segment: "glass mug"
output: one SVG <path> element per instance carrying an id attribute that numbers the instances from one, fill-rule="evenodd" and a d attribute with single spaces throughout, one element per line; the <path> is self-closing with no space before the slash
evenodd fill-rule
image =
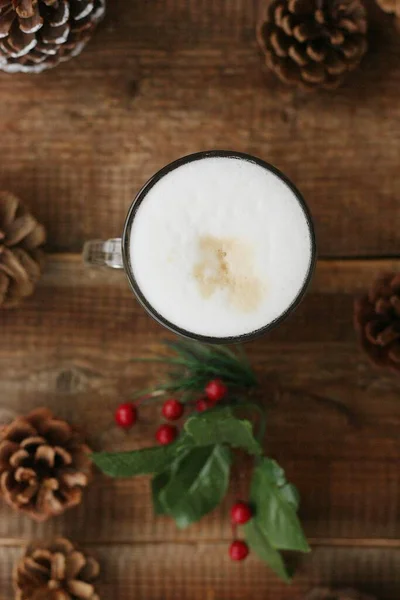
<path id="1" fill-rule="evenodd" d="M 162 168 L 140 190 L 128 211 L 122 237 L 104 241 L 94 240 L 86 243 L 83 252 L 84 262 L 90 266 L 103 266 L 124 270 L 135 296 L 147 312 L 160 324 L 176 334 L 203 342 L 217 344 L 244 342 L 262 335 L 281 322 L 299 305 L 310 283 L 316 262 L 316 241 L 311 215 L 301 194 L 278 169 L 258 158 L 240 152 L 212 150 L 183 157 Z M 253 267 L 257 264 L 268 280 L 268 286 Z"/>

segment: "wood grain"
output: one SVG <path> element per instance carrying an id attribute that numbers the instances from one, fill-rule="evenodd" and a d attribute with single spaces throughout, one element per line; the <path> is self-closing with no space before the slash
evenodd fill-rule
<path id="1" fill-rule="evenodd" d="M 368 547 L 400 547 L 400 527 L 398 521 L 398 494 L 399 484 L 398 461 L 381 460 L 371 461 L 367 464 L 362 460 L 290 459 L 275 451 L 274 455 L 286 469 L 288 477 L 297 485 L 302 496 L 301 515 L 307 535 L 313 545 Z M 86 494 L 82 506 L 67 513 L 61 518 L 39 525 L 20 515 L 12 512 L 4 505 L 0 504 L 0 543 L 9 540 L 66 535 L 72 539 L 95 547 L 102 544 L 114 544 L 179 543 L 200 541 L 217 544 L 221 542 L 228 544 L 232 536 L 228 515 L 229 509 L 235 499 L 245 498 L 251 464 L 247 462 L 246 469 L 233 477 L 229 494 L 221 506 L 199 523 L 183 531 L 178 530 L 170 519 L 153 516 L 148 478 L 123 481 L 113 481 L 99 475 Z"/>
<path id="2" fill-rule="evenodd" d="M 395 600 L 400 593 L 397 564 L 400 550 L 399 494 L 400 424 L 400 379 L 394 374 L 374 370 L 359 350 L 352 326 L 352 307 L 354 296 L 363 292 L 379 271 L 400 270 L 400 261 L 320 260 L 310 292 L 296 313 L 283 326 L 246 348 L 262 382 L 269 414 L 266 441 L 267 451 L 281 462 L 302 494 L 301 514 L 307 534 L 316 550 L 303 564 L 294 587 L 287 589 L 261 564 L 252 559 L 243 569 L 234 570 L 224 557 L 231 535 L 227 514 L 233 499 L 246 496 L 249 463 L 241 467 L 234 477 L 228 498 L 214 513 L 186 531 L 178 531 L 170 520 L 152 516 L 147 478 L 117 482 L 98 475 L 79 508 L 40 526 L 0 505 L 0 549 L 10 562 L 15 547 L 26 539 L 65 534 L 105 556 L 105 598 L 169 597 L 175 584 L 182 600 L 197 594 L 218 598 L 241 597 L 245 593 L 255 598 L 290 599 L 317 581 L 359 582 L 372 591 L 380 591 L 380 599 Z M 94 449 L 125 449 L 152 443 L 157 410 L 144 409 L 140 425 L 128 435 L 113 426 L 113 411 L 120 401 L 160 376 L 159 369 L 130 360 L 159 347 L 165 332 L 147 316 L 133 298 L 122 272 L 85 269 L 79 256 L 61 255 L 49 257 L 47 268 L 36 294 L 19 309 L 0 313 L 0 366 L 2 389 L 0 421 L 6 422 L 16 414 L 44 404 L 83 428 Z M 168 572 L 179 564 L 179 577 Z M 130 562 L 135 568 L 123 571 Z"/>
<path id="3" fill-rule="evenodd" d="M 227 548 L 231 535 L 227 514 L 232 500 L 246 497 L 250 464 L 244 463 L 236 470 L 228 497 L 216 511 L 188 530 L 178 531 L 170 520 L 152 516 L 147 478 L 115 482 L 98 474 L 79 508 L 39 526 L 0 503 L 0 600 L 12 599 L 11 570 L 23 544 L 31 538 L 66 534 L 99 556 L 103 569 L 100 587 L 102 600 L 244 600 L 299 600 L 315 584 L 351 585 L 372 593 L 382 600 L 400 600 L 400 377 L 373 369 L 358 347 L 352 324 L 353 301 L 380 271 L 400 270 L 399 196 L 400 68 L 400 38 L 388 16 L 379 11 L 374 0 L 367 0 L 370 19 L 370 51 L 362 65 L 341 90 L 311 95 L 286 88 L 264 71 L 253 33 L 260 0 L 157 0 L 136 2 L 109 0 L 107 17 L 80 58 L 36 77 L 0 75 L 0 128 L 1 144 L 0 187 L 19 193 L 48 228 L 50 259 L 36 294 L 16 311 L 0 311 L 0 425 L 36 406 L 46 405 L 81 428 L 94 449 L 128 449 L 152 443 L 158 409 L 145 409 L 138 427 L 127 435 L 112 425 L 116 404 L 161 375 L 158 368 L 133 363 L 132 359 L 159 348 L 166 333 L 139 308 L 122 273 L 84 269 L 78 254 L 86 239 L 118 236 L 132 198 L 149 176 L 179 155 L 211 148 L 230 148 L 258 155 L 283 170 L 302 190 L 315 218 L 321 260 L 310 292 L 296 313 L 279 328 L 245 347 L 261 381 L 268 413 L 266 450 L 279 460 L 302 494 L 301 516 L 314 552 L 302 558 L 293 586 L 285 586 L 254 556 L 240 566 L 228 562 Z"/>
<path id="4" fill-rule="evenodd" d="M 0 185 L 20 194 L 49 228 L 49 248 L 59 251 L 79 251 L 85 239 L 115 236 L 121 232 L 126 212 L 136 192 L 155 171 L 177 157 L 195 151 L 213 148 L 231 148 L 256 154 L 280 167 L 301 189 L 315 216 L 321 257 L 400 255 L 399 214 L 398 138 L 400 127 L 400 106 L 397 98 L 400 81 L 400 39 L 389 18 L 377 9 L 374 0 L 368 1 L 371 22 L 370 51 L 362 66 L 341 90 L 313 95 L 287 89 L 265 72 L 253 37 L 258 2 L 246 0 L 202 0 L 157 0 L 137 2 L 114 0 L 108 3 L 108 16 L 81 58 L 36 77 L 0 75 L 0 132 L 2 143 Z"/>
<path id="5" fill-rule="evenodd" d="M 315 585 L 356 586 L 360 589 L 373 593 L 382 600 L 398 600 L 400 585 L 400 549 L 367 549 L 318 547 L 300 563 L 297 579 L 291 586 L 284 586 L 252 556 L 243 564 L 234 564 L 228 560 L 225 543 L 211 544 L 200 541 L 190 543 L 131 545 L 97 546 L 88 548 L 99 560 L 102 568 L 101 582 L 98 588 L 102 598 L 173 600 L 177 598 L 184 600 L 243 600 L 245 590 L 246 597 L 270 600 L 300 600 L 309 589 Z M 9 600 L 12 596 L 10 572 L 21 551 L 16 545 L 5 548 L 0 548 L 0 600 Z"/>

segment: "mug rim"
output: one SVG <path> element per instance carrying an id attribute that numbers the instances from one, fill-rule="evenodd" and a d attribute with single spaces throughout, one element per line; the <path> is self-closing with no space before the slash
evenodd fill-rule
<path id="1" fill-rule="evenodd" d="M 272 330 L 293 313 L 303 299 L 310 284 L 314 273 L 317 259 L 317 246 L 314 226 L 311 214 L 307 204 L 303 196 L 294 184 L 279 169 L 260 158 L 246 153 L 227 150 L 209 150 L 194 153 L 178 158 L 160 169 L 145 183 L 136 195 L 128 211 L 124 226 L 122 237 L 122 256 L 124 268 L 131 288 L 140 304 L 153 319 L 169 331 L 185 338 L 205 343 L 219 345 L 240 343 L 253 340 Z M 310 236 L 311 254 L 310 264 L 302 286 L 291 304 L 275 319 L 259 329 L 243 334 L 235 336 L 216 337 L 199 334 L 186 330 L 165 319 L 149 302 L 141 290 L 133 273 L 130 261 L 129 244 L 131 230 L 136 213 L 152 187 L 166 175 L 180 166 L 199 160 L 212 157 L 221 158 L 234 158 L 252 162 L 274 174 L 286 184 L 293 193 L 303 211 L 307 224 Z"/>

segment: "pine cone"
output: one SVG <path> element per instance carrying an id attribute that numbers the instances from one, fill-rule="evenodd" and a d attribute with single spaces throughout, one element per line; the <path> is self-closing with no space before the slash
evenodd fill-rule
<path id="1" fill-rule="evenodd" d="M 32 294 L 36 283 L 40 276 L 43 254 L 38 248 L 45 240 L 45 230 L 20 202 L 18 198 L 8 192 L 0 192 L 0 307 L 13 307 L 20 303 L 22 299 Z"/>
<path id="2" fill-rule="evenodd" d="M 82 496 L 82 489 L 88 485 L 91 475 L 91 465 L 89 455 L 89 449 L 69 424 L 64 421 L 56 419 L 48 409 L 40 408 L 23 417 L 18 417 L 1 432 L 0 451 L 0 493 L 11 507 L 25 513 L 37 521 L 44 521 L 80 503 Z"/>
<path id="3" fill-rule="evenodd" d="M 95 27 L 104 14 L 105 0 L 0 0 L 0 68 L 9 72 L 40 72 L 44 69 L 54 67 L 59 63 L 79 54 L 89 39 Z"/>
<path id="4" fill-rule="evenodd" d="M 380 8 L 384 11 L 388 13 L 396 15 L 396 17 L 400 18 L 400 0 L 376 0 L 377 3 Z"/>
<path id="5" fill-rule="evenodd" d="M 61 538 L 51 542 L 38 542 L 30 544 L 26 549 L 23 556 L 16 565 L 14 572 L 14 584 L 16 591 L 16 600 L 99 600 L 92 583 L 98 576 L 100 571 L 98 562 L 84 553 L 76 549 L 70 541 Z"/>
<path id="6" fill-rule="evenodd" d="M 349 589 L 339 589 L 335 590 L 327 588 L 316 588 L 307 595 L 305 600 L 376 600 L 368 595 L 363 594 L 355 590 Z"/>
<path id="7" fill-rule="evenodd" d="M 361 0 L 271 0 L 263 0 L 266 4 L 257 27 L 257 39 L 266 57 L 266 64 L 282 81 L 308 89 L 338 87 L 343 81 L 348 73 L 354 70 L 359 64 L 367 48 L 366 34 L 367 30 L 366 12 Z"/>
<path id="8" fill-rule="evenodd" d="M 362 347 L 373 362 L 377 365 L 391 368 L 400 371 L 400 274 L 389 273 L 380 276 L 373 285 L 369 293 L 355 302 L 355 327 L 358 332 Z"/>

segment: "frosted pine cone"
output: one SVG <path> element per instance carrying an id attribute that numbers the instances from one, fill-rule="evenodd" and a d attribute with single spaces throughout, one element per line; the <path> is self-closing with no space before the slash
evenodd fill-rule
<path id="1" fill-rule="evenodd" d="M 309 89 L 318 88 L 334 88 L 340 85 L 348 74 L 358 66 L 367 49 L 366 33 L 367 29 L 367 20 L 365 8 L 360 0 L 263 0 L 264 6 L 257 28 L 257 37 L 259 44 L 265 55 L 267 65 L 283 82 Z"/>
<path id="2" fill-rule="evenodd" d="M 99 600 L 92 582 L 98 577 L 100 570 L 99 565 L 95 559 L 76 549 L 69 540 L 61 538 L 51 542 L 38 542 L 30 544 L 26 549 L 24 554 L 15 567 L 14 576 L 14 583 L 16 591 L 16 600 Z"/>
<path id="3" fill-rule="evenodd" d="M 10 72 L 40 72 L 44 69 L 54 67 L 60 62 L 79 54 L 91 36 L 94 29 L 103 16 L 105 8 L 105 0 L 0 0 L 0 69 Z"/>
<path id="4" fill-rule="evenodd" d="M 23 512 L 37 521 L 44 521 L 80 503 L 84 489 L 89 483 L 91 476 L 91 465 L 89 455 L 89 449 L 68 423 L 55 418 L 49 410 L 42 408 L 33 411 L 26 416 L 17 418 L 2 431 L 0 440 L 0 493 L 8 504 L 15 509 Z"/>

